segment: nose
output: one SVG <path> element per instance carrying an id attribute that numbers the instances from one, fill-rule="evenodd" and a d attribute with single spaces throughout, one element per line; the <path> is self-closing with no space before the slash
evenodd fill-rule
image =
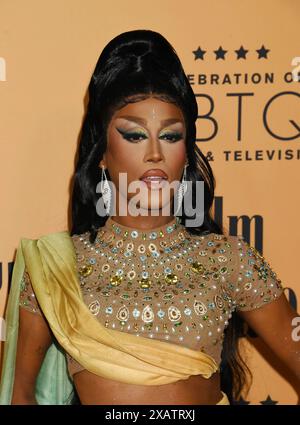
<path id="1" fill-rule="evenodd" d="M 161 147 L 160 141 L 154 137 L 150 138 L 147 144 L 146 150 L 144 158 L 144 162 L 159 162 L 164 160 L 164 156 Z"/>

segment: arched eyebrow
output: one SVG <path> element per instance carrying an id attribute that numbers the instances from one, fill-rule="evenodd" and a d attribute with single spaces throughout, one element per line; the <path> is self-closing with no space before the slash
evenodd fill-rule
<path id="1" fill-rule="evenodd" d="M 128 115 L 123 115 L 116 118 L 122 118 L 126 119 L 130 121 L 137 122 L 135 123 L 141 124 L 145 126 L 147 125 L 147 121 L 144 119 L 140 117 Z M 164 126 L 179 122 L 181 122 L 183 125 L 183 120 L 179 118 L 170 118 L 161 121 L 161 125 Z"/>

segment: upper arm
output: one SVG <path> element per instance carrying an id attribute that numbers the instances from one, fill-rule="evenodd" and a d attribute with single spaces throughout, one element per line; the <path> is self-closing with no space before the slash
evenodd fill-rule
<path id="1" fill-rule="evenodd" d="M 295 310 L 291 306 L 284 293 L 279 298 L 259 308 L 248 311 L 238 311 L 238 313 L 249 325 L 264 341 L 285 365 L 300 379 L 300 342 L 299 338 L 294 338 L 294 333 L 295 323 L 294 318 L 299 316 Z"/>
<path id="2" fill-rule="evenodd" d="M 293 319 L 297 316 L 297 312 L 292 308 L 285 295 L 283 286 L 281 281 L 271 267 L 270 263 L 254 248 L 240 238 L 237 238 L 237 254 L 236 273 L 233 278 L 232 291 L 232 297 L 235 303 L 236 311 L 263 340 L 271 349 L 286 365 L 295 374 L 300 378 L 300 342 L 293 337 L 294 323 Z"/>
<path id="3" fill-rule="evenodd" d="M 19 318 L 19 325 L 17 347 L 12 404 L 19 402 L 26 399 L 30 399 L 34 398 L 35 390 L 35 385 L 38 374 L 46 353 L 53 340 L 53 335 L 50 328 L 35 299 L 31 297 L 32 289 L 29 278 L 27 275 L 20 297 Z M 34 301 L 25 305 L 23 304 L 25 295 Z"/>

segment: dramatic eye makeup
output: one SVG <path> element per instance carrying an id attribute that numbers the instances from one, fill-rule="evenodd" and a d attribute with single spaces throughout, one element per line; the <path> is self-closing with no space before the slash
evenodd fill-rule
<path id="1" fill-rule="evenodd" d="M 131 143 L 139 143 L 148 138 L 148 133 L 145 127 L 147 126 L 147 122 L 143 117 L 128 115 L 120 116 L 116 118 L 117 124 L 116 122 L 115 128 L 120 135 L 121 135 L 123 139 Z M 173 118 L 168 118 L 161 121 L 161 130 L 158 135 L 159 140 L 165 141 L 169 143 L 174 143 L 180 140 L 184 140 L 184 121 L 180 118 L 171 117 Z M 135 124 L 134 126 L 131 124 Z"/>
<path id="2" fill-rule="evenodd" d="M 124 130 L 120 128 L 116 127 L 116 130 L 121 134 L 124 139 L 132 143 L 137 143 L 145 139 L 147 139 L 147 133 L 141 130 Z M 179 131 L 175 130 L 163 130 L 159 135 L 159 139 L 161 139 L 171 143 L 178 141 L 182 139 L 183 139 L 183 133 Z"/>

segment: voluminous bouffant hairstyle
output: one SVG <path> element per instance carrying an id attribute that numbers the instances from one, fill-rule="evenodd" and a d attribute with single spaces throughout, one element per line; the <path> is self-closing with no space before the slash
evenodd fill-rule
<path id="1" fill-rule="evenodd" d="M 186 147 L 188 164 L 187 171 L 187 180 L 192 181 L 193 188 L 196 181 L 202 181 L 204 185 L 204 222 L 199 228 L 186 227 L 189 232 L 200 235 L 210 233 L 225 234 L 220 225 L 214 221 L 211 215 L 211 208 L 214 200 L 215 180 L 210 164 L 195 142 L 196 138 L 196 122 L 198 115 L 198 107 L 195 95 L 187 78 L 177 54 L 173 47 L 160 33 L 149 30 L 133 30 L 118 35 L 107 44 L 100 55 L 88 87 L 88 104 L 81 131 L 76 161 L 71 201 L 72 224 L 70 234 L 81 234 L 88 231 L 90 242 L 94 242 L 99 228 L 105 224 L 107 218 L 97 215 L 96 206 L 99 196 L 95 189 L 101 178 L 101 171 L 99 164 L 107 147 L 107 129 L 114 112 L 131 102 L 136 102 L 153 96 L 163 101 L 175 103 L 181 110 L 185 121 L 186 133 Z M 234 311 L 224 334 L 221 368 L 221 388 L 227 395 L 231 404 L 240 397 L 247 383 L 247 374 L 252 375 L 239 352 L 239 338 L 244 335 L 244 322 Z M 182 214 L 181 222 L 184 226 L 187 218 Z"/>

